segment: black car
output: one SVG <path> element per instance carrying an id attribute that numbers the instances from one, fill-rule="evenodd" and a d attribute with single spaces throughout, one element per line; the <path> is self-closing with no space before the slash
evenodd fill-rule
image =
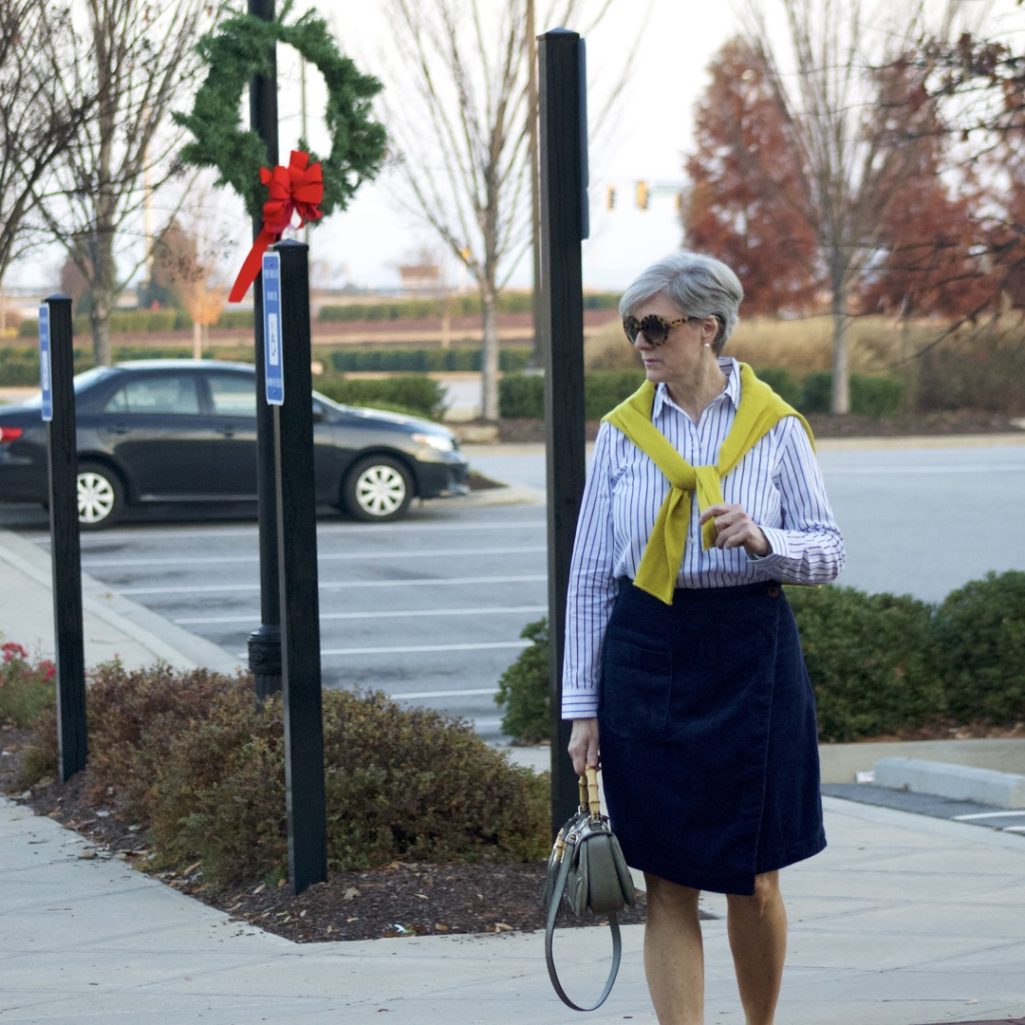
<path id="1" fill-rule="evenodd" d="M 142 360 L 95 368 L 74 377 L 77 428 L 79 520 L 83 528 L 101 528 L 115 521 L 125 506 L 144 503 L 245 501 L 256 499 L 256 380 L 253 366 L 216 361 Z M 435 423 L 410 417 L 340 405 L 314 391 L 314 454 L 317 501 L 337 506 L 360 520 L 383 522 L 403 517 L 412 499 L 466 494 L 467 464 L 452 433 Z M 48 494 L 47 435 L 38 398 L 20 406 L 0 406 L 0 500 L 46 502 Z"/>

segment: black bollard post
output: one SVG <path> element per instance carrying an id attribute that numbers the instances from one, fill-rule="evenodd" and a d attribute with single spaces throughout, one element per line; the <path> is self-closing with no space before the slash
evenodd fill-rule
<path id="1" fill-rule="evenodd" d="M 85 767 L 87 759 L 87 741 L 83 615 L 77 488 L 77 449 L 73 359 L 71 298 L 53 294 L 40 308 L 40 343 L 43 419 L 47 420 L 51 546 L 56 662 L 59 773 L 64 782 Z"/>
<path id="2" fill-rule="evenodd" d="M 542 337 L 547 356 L 545 396 L 547 480 L 550 667 L 552 721 L 551 728 L 552 828 L 553 836 L 578 804 L 577 781 L 567 754 L 571 723 L 561 720 L 561 687 L 566 601 L 573 542 L 586 473 L 585 458 L 581 241 L 587 233 L 586 154 L 586 119 L 583 39 L 576 33 L 557 29 L 539 36 L 541 217 L 542 231 Z"/>
<path id="3" fill-rule="evenodd" d="M 326 832 L 319 613 L 308 265 L 308 245 L 285 240 L 275 245 L 265 260 L 264 277 L 267 349 L 267 400 L 273 400 L 274 443 L 277 472 L 276 504 L 277 508 L 282 648 L 282 670 L 286 763 L 286 795 L 289 849 L 289 877 L 295 894 L 326 878 Z M 274 303 L 280 306 L 280 319 L 273 323 Z"/>
<path id="4" fill-rule="evenodd" d="M 249 668 L 253 675 L 256 695 L 259 700 L 282 690 L 282 667 L 278 567 L 277 526 L 275 500 L 275 462 L 271 408 L 264 402 L 265 380 L 262 298 L 261 283 L 258 277 L 253 287 L 257 412 L 257 482 L 261 609 L 261 624 L 248 638 Z M 250 84 L 250 126 L 265 143 L 268 167 L 278 164 L 278 125 L 276 69 L 269 75 L 255 75 Z M 269 21 L 275 17 L 274 0 L 248 0 L 248 13 Z M 262 227 L 262 217 L 258 215 L 253 218 L 253 238 L 258 237 Z"/>

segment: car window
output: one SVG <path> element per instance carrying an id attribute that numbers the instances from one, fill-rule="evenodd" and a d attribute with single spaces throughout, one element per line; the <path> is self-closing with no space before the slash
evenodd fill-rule
<path id="1" fill-rule="evenodd" d="M 211 374 L 208 378 L 212 405 L 214 413 L 222 415 L 242 415 L 252 417 L 256 416 L 255 382 L 252 377 L 235 374 Z"/>
<path id="2" fill-rule="evenodd" d="M 197 415 L 200 409 L 196 378 L 192 375 L 164 375 L 157 377 L 146 377 L 128 381 L 115 391 L 104 407 L 104 412 L 128 414 L 164 414 Z"/>

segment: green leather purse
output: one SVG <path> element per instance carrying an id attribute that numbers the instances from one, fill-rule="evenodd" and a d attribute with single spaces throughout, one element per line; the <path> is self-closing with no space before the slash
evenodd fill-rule
<path id="1" fill-rule="evenodd" d="M 542 903 L 547 909 L 545 944 L 548 972 L 556 993 L 565 1004 L 574 1010 L 589 1011 L 600 1007 L 608 997 L 617 976 L 621 959 L 621 941 L 617 912 L 634 903 L 633 882 L 619 843 L 612 831 L 607 817 L 601 814 L 597 770 L 589 767 L 579 781 L 580 803 L 578 810 L 560 829 L 549 858 Z M 613 945 L 612 966 L 603 991 L 596 1003 L 589 1007 L 580 1006 L 569 998 L 561 984 L 554 964 L 553 941 L 559 904 L 565 904 L 576 916 L 585 913 L 608 916 Z"/>

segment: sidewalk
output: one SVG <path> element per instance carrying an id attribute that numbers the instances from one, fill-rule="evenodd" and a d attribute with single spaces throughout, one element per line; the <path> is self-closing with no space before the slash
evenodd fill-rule
<path id="1" fill-rule="evenodd" d="M 229 918 L 112 859 L 79 857 L 90 842 L 10 801 L 0 802 L 0 1025 L 118 1025 L 358 1025 L 387 1022 L 397 1025 L 554 1025 L 576 1019 L 553 995 L 545 972 L 541 934 L 431 937 L 300 946 Z M 830 847 L 824 854 L 783 873 L 792 931 L 778 1025 L 898 1025 L 998 1021 L 1025 1016 L 1025 837 L 827 798 L 825 804 Z M 163 658 L 175 665 L 233 668 L 226 653 L 86 578 L 83 583 L 87 663 L 119 655 L 129 665 Z M 49 558 L 39 548 L 8 532 L 0 532 L 0 631 L 49 655 L 53 645 Z M 705 923 L 708 1025 L 743 1025 L 726 938 L 723 897 L 712 896 L 704 906 L 719 918 Z M 641 926 L 625 928 L 625 956 L 619 981 L 608 1003 L 588 1021 L 655 1025 L 644 982 Z M 607 967 L 608 939 L 601 928 L 562 932 L 556 946 L 570 991 L 586 998 L 599 985 Z"/>
<path id="2" fill-rule="evenodd" d="M 133 1025 L 297 1025 L 361 1025 L 386 1021 L 396 1025 L 553 1025 L 574 1020 L 551 991 L 544 968 L 541 934 L 436 937 L 299 945 L 237 922 L 113 860 L 79 858 L 88 842 L 25 809 L 3 801 L 0 817 L 0 1022 L 22 1025 L 84 1025 L 92 1021 Z M 829 850 L 783 875 L 791 922 L 790 952 L 778 1020 L 781 1025 L 904 1025 L 1005 1020 L 1025 1014 L 1025 840 L 990 831 L 826 799 Z M 641 926 L 625 928 L 625 955 L 619 981 L 607 1005 L 587 1018 L 594 1023 L 655 1025 L 644 985 Z M 717 1025 L 743 1025 L 730 964 L 724 918 L 704 923 L 707 969 L 706 1020 Z M 602 928 L 562 932 L 556 946 L 571 992 L 587 996 L 607 969 L 608 936 Z M 704 906 L 721 916 L 725 901 L 716 896 Z"/>

